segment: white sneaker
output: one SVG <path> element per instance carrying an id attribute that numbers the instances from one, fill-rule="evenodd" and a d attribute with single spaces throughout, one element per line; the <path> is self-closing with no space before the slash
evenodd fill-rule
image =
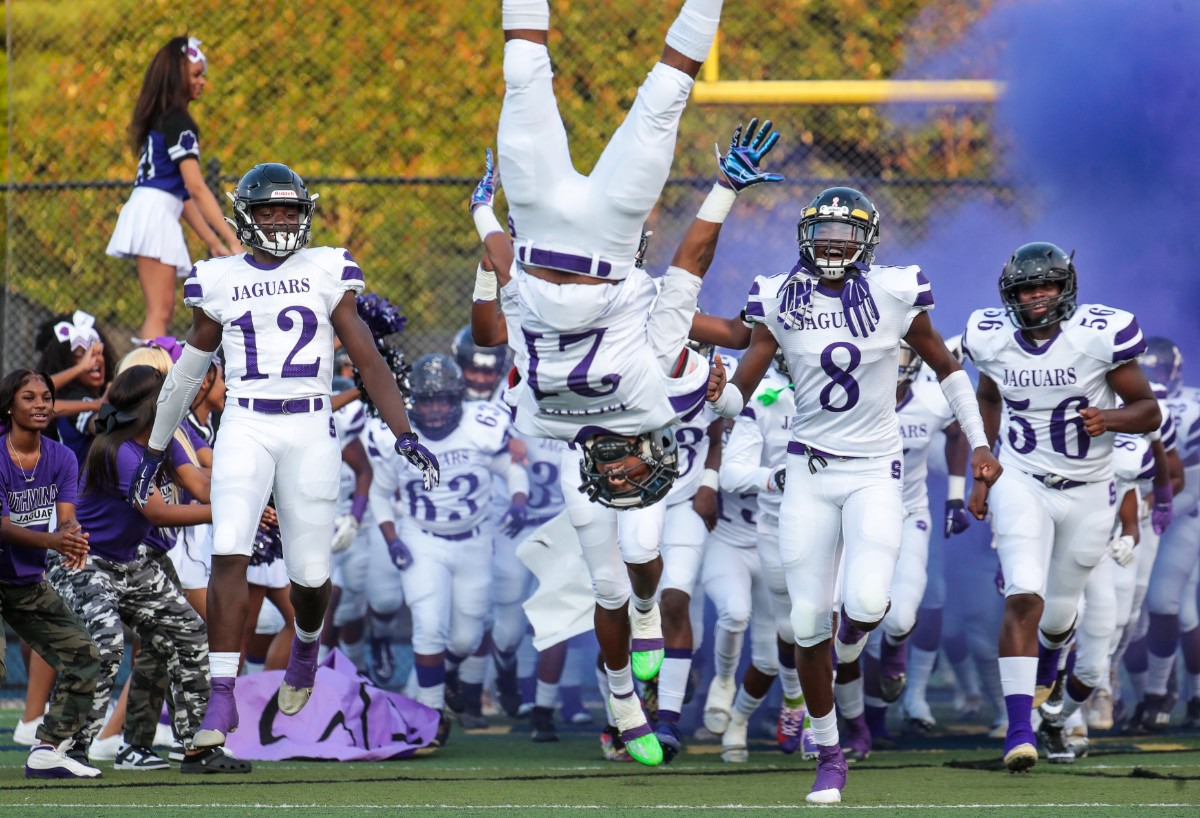
<path id="1" fill-rule="evenodd" d="M 722 735 L 722 744 L 721 757 L 724 762 L 731 763 L 744 763 L 748 761 L 748 745 L 747 741 L 748 723 L 743 719 L 731 717 L 728 721 Z"/>
<path id="2" fill-rule="evenodd" d="M 13 731 L 13 740 L 15 744 L 27 746 L 34 746 L 40 743 L 36 736 L 37 728 L 43 723 L 44 716 L 40 716 L 29 722 L 24 721 L 19 719 L 17 724 Z"/>
<path id="3" fill-rule="evenodd" d="M 714 734 L 719 735 L 723 734 L 730 723 L 732 707 L 737 690 L 737 684 L 734 677 L 714 676 L 708 691 L 703 715 L 705 727 Z"/>
<path id="4" fill-rule="evenodd" d="M 1086 719 L 1088 727 L 1100 731 L 1111 729 L 1114 723 L 1113 712 L 1113 699 L 1111 694 L 1107 689 L 1099 688 L 1084 704 L 1087 711 Z"/>
<path id="5" fill-rule="evenodd" d="M 88 760 L 93 763 L 100 762 L 110 762 L 115 760 L 124 742 L 122 733 L 104 738 L 96 738 L 91 744 L 88 751 Z"/>
<path id="6" fill-rule="evenodd" d="M 86 779 L 97 778 L 101 776 L 100 770 L 68 756 L 67 752 L 72 746 L 72 739 L 67 739 L 57 746 L 45 745 L 37 745 L 30 751 L 25 768 L 25 777 L 37 779 Z"/>

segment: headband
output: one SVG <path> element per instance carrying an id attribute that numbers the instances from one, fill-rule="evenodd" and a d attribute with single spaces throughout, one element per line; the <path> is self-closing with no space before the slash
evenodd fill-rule
<path id="1" fill-rule="evenodd" d="M 187 45 L 183 49 L 188 59 L 192 63 L 206 63 L 206 58 L 204 54 L 200 49 L 201 41 L 194 37 L 189 37 Z"/>

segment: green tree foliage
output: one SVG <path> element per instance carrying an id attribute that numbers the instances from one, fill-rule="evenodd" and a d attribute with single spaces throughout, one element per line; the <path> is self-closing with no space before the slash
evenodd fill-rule
<path id="1" fill-rule="evenodd" d="M 481 169 L 483 148 L 493 143 L 503 89 L 499 1 L 353 0 L 303 4 L 288 0 L 194 0 L 184 6 L 167 0 L 14 0 L 8 5 L 11 40 L 11 181 L 22 185 L 99 180 L 112 186 L 83 190 L 19 190 L 9 196 L 12 250 L 8 286 L 58 312 L 85 306 L 110 325 L 137 326 L 142 302 L 130 262 L 108 258 L 103 251 L 134 174 L 134 158 L 125 131 L 149 58 L 168 38 L 186 31 L 202 39 L 209 59 L 209 89 L 192 111 L 200 126 L 204 162 L 219 161 L 225 188 L 257 161 L 283 161 L 297 169 L 322 196 L 314 242 L 348 246 L 363 266 L 370 287 L 403 304 L 417 330 L 451 331 L 463 318 L 462 302 L 470 288 L 477 243 L 463 203 Z M 794 179 L 818 177 L 891 180 L 921 178 L 987 179 L 994 163 L 987 109 L 966 106 L 929 109 L 915 126 L 900 128 L 880 109 L 854 106 L 786 107 L 766 111 L 692 104 L 681 125 L 674 176 L 710 178 L 713 144 L 727 141 L 733 123 L 754 114 L 775 119 L 785 138 L 772 165 Z M 749 80 L 889 78 L 902 67 L 915 30 L 924 49 L 961 31 L 990 5 L 932 0 L 764 0 L 752 6 L 727 4 L 720 48 L 721 78 Z M 589 170 L 631 102 L 680 3 L 551 1 L 557 96 L 578 168 Z M 907 191 L 902 210 L 915 224 L 936 193 Z M 364 177 L 425 181 L 401 186 L 341 181 Z M 687 196 L 668 195 L 685 209 L 695 206 Z M 187 232 L 195 258 L 204 248 Z"/>

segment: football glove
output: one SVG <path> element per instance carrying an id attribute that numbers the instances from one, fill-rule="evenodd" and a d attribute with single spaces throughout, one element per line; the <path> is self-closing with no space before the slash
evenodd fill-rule
<path id="1" fill-rule="evenodd" d="M 338 517 L 334 523 L 334 532 L 331 545 L 331 553 L 339 553 L 349 548 L 353 543 L 361 524 L 350 514 L 346 514 Z"/>
<path id="2" fill-rule="evenodd" d="M 411 553 L 405 544 L 397 538 L 387 543 L 388 550 L 391 560 L 398 570 L 403 571 L 412 566 L 413 558 Z"/>
<path id="3" fill-rule="evenodd" d="M 164 460 L 164 453 L 153 454 L 149 449 L 143 451 L 142 457 L 131 479 L 128 496 L 129 502 L 139 508 L 144 507 L 154 487 Z"/>
<path id="4" fill-rule="evenodd" d="M 1154 488 L 1154 501 L 1151 513 L 1151 518 L 1153 529 L 1156 534 L 1162 534 L 1168 527 L 1173 519 L 1173 490 L 1169 484 L 1164 486 Z"/>
<path id="5" fill-rule="evenodd" d="M 1109 542 L 1109 551 L 1114 561 L 1121 567 L 1126 567 L 1132 563 L 1135 555 L 1136 543 L 1132 535 L 1122 535 L 1112 538 Z"/>
<path id="6" fill-rule="evenodd" d="M 772 120 L 765 121 L 759 130 L 757 117 L 747 122 L 744 133 L 742 125 L 736 127 L 728 152 L 722 157 L 718 145 L 716 152 L 722 183 L 737 193 L 755 184 L 780 182 L 784 179 L 780 174 L 762 172 L 758 165 L 779 139 L 779 134 L 773 131 Z"/>
<path id="7" fill-rule="evenodd" d="M 523 503 L 512 502 L 500 522 L 500 526 L 506 536 L 512 538 L 516 537 L 525 526 L 527 521 L 528 514 L 526 505 Z"/>
<path id="8" fill-rule="evenodd" d="M 959 534 L 967 530 L 971 523 L 971 517 L 964 507 L 963 499 L 957 500 L 947 500 L 945 504 L 944 527 L 944 538 L 948 539 L 955 534 Z"/>
<path id="9" fill-rule="evenodd" d="M 492 151 L 489 147 L 486 151 L 485 173 L 475 188 L 470 199 L 469 208 L 472 213 L 479 207 L 485 206 L 491 208 L 493 204 L 496 186 L 493 155 Z"/>
<path id="10" fill-rule="evenodd" d="M 416 434 L 410 431 L 402 434 L 397 439 L 395 445 L 395 451 L 402 456 L 422 473 L 424 489 L 429 491 L 440 483 L 440 469 L 436 456 L 420 443 Z"/>
<path id="11" fill-rule="evenodd" d="M 782 467 L 774 472 L 769 479 L 770 484 L 769 489 L 779 492 L 784 492 L 786 481 L 786 467 Z"/>

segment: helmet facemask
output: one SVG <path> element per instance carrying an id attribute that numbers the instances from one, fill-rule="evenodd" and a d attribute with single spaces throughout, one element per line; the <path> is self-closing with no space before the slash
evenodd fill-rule
<path id="1" fill-rule="evenodd" d="M 847 269 L 856 264 L 870 266 L 879 238 L 879 216 L 873 205 L 860 192 L 847 188 L 836 188 L 822 192 L 808 207 L 798 225 L 798 241 L 801 256 L 811 264 L 822 277 L 836 280 L 844 277 Z"/>
<path id="2" fill-rule="evenodd" d="M 245 174 L 239 182 L 236 192 L 227 194 L 233 204 L 234 219 L 226 219 L 235 228 L 239 241 L 248 246 L 281 258 L 304 248 L 309 242 L 312 219 L 316 208 L 317 194 L 310 195 L 301 178 L 286 166 L 278 163 L 259 164 Z M 289 206 L 296 208 L 298 219 L 294 222 L 259 224 L 254 217 L 254 210 L 262 205 Z"/>
<path id="3" fill-rule="evenodd" d="M 913 382 L 923 365 L 923 361 L 909 345 L 901 340 L 899 347 L 897 387 L 901 389 L 905 388 Z"/>
<path id="4" fill-rule="evenodd" d="M 672 429 L 664 429 L 656 432 L 633 436 L 598 434 L 587 439 L 582 445 L 583 455 L 580 467 L 582 485 L 580 489 L 593 501 L 609 507 L 621 509 L 648 506 L 664 498 L 670 490 L 678 473 L 677 445 Z"/>

